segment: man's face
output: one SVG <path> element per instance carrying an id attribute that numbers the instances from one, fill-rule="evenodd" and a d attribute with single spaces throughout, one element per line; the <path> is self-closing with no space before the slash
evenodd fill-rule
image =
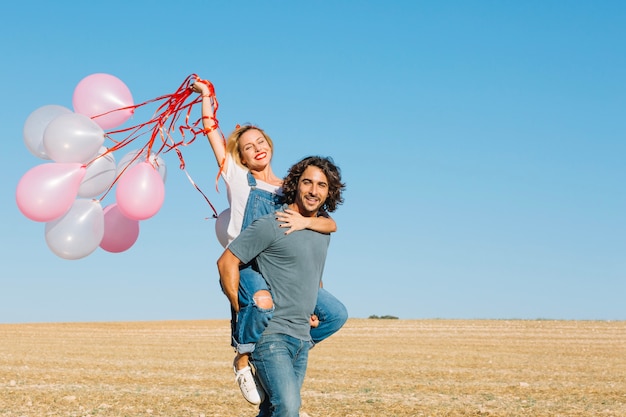
<path id="1" fill-rule="evenodd" d="M 301 215 L 310 217 L 316 215 L 328 196 L 329 190 L 329 186 L 327 178 L 321 169 L 315 166 L 310 166 L 305 169 L 300 178 L 298 184 L 298 189 L 295 202 Z"/>

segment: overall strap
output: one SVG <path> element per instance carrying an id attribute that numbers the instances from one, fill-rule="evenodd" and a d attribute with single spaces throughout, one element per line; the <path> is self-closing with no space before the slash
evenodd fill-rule
<path id="1" fill-rule="evenodd" d="M 248 185 L 253 188 L 256 187 L 257 183 L 256 180 L 250 171 L 248 171 L 247 176 L 248 181 Z"/>

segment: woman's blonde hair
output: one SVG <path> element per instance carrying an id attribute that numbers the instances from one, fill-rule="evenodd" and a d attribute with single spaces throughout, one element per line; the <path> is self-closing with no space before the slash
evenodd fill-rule
<path id="1" fill-rule="evenodd" d="M 241 136 L 246 132 L 250 130 L 256 130 L 260 132 L 268 143 L 272 152 L 272 157 L 274 151 L 272 139 L 260 128 L 256 126 L 249 124 L 241 126 L 238 125 L 235 129 L 229 136 L 226 143 L 226 152 L 231 154 L 231 155 L 237 164 L 244 168 L 247 168 L 242 161 L 241 153 L 239 147 L 239 141 Z"/>

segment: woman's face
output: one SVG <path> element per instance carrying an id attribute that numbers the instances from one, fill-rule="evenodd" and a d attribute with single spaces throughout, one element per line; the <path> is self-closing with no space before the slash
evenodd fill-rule
<path id="1" fill-rule="evenodd" d="M 259 170 L 264 168 L 270 163 L 272 155 L 272 150 L 267 140 L 259 130 L 255 129 L 250 129 L 242 134 L 239 139 L 239 151 L 243 165 L 252 170 Z"/>

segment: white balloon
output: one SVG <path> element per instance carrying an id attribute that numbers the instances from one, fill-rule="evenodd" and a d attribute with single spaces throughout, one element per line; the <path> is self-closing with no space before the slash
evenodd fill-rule
<path id="1" fill-rule="evenodd" d="M 138 163 L 143 162 L 149 162 L 157 171 L 165 184 L 167 173 L 167 168 L 164 159 L 160 156 L 155 156 L 152 152 L 149 158 L 146 158 L 147 152 L 148 151 L 134 150 L 129 152 L 121 158 L 117 165 L 117 176 L 123 175 L 123 172 L 127 172 L 132 167 Z"/>
<path id="2" fill-rule="evenodd" d="M 46 152 L 43 142 L 43 137 L 45 129 L 52 120 L 61 115 L 72 113 L 71 109 L 58 105 L 45 105 L 32 112 L 28 117 L 25 122 L 23 130 L 23 136 L 24 142 L 29 151 L 36 157 L 47 160 L 51 159 Z"/>
<path id="3" fill-rule="evenodd" d="M 78 113 L 62 114 L 49 123 L 44 132 L 43 139 L 44 147 L 48 156 L 56 162 L 73 162 L 86 163 L 91 161 L 97 154 L 104 141 L 104 132 L 100 126 L 87 116 Z"/>
<path id="4" fill-rule="evenodd" d="M 72 260 L 83 258 L 90 254 L 98 248 L 104 234 L 104 217 L 103 210 L 98 200 L 76 199 L 69 211 L 62 217 L 51 222 L 46 223 L 45 230 L 45 236 L 46 242 L 51 250 L 58 256 L 65 259 Z"/>
<path id="5" fill-rule="evenodd" d="M 228 244 L 228 235 L 227 231 L 230 220 L 230 216 L 231 210 L 228 208 L 221 212 L 216 220 L 215 227 L 216 235 L 219 242 L 225 249 Z"/>
<path id="6" fill-rule="evenodd" d="M 87 166 L 85 176 L 81 182 L 78 193 L 78 196 L 88 198 L 97 196 L 105 192 L 112 184 L 116 177 L 116 163 L 112 152 L 98 158 L 94 162 Z M 97 155 L 98 156 L 102 155 L 109 150 L 105 147 L 101 147 Z"/>

